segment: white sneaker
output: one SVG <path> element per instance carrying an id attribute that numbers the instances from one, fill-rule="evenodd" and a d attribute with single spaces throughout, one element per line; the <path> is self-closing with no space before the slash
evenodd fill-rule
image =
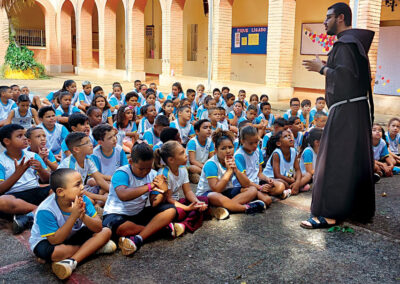
<path id="1" fill-rule="evenodd" d="M 52 269 L 54 273 L 58 278 L 62 280 L 67 278 L 71 276 L 72 272 L 76 267 L 78 263 L 75 260 L 71 259 L 66 259 L 61 261 L 52 263 Z"/>
<path id="2" fill-rule="evenodd" d="M 117 248 L 116 244 L 111 240 L 109 240 L 105 245 L 96 252 L 96 254 L 110 254 L 114 252 Z"/>
<path id="3" fill-rule="evenodd" d="M 220 207 L 211 207 L 210 210 L 211 215 L 217 219 L 218 220 L 224 220 L 228 218 L 229 216 L 229 212 L 226 208 Z"/>

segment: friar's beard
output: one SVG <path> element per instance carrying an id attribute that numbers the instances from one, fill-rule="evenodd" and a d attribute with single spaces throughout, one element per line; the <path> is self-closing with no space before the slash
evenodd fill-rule
<path id="1" fill-rule="evenodd" d="M 337 34 L 337 25 L 335 22 L 331 27 L 327 29 L 327 35 L 328 35 L 332 36 Z"/>

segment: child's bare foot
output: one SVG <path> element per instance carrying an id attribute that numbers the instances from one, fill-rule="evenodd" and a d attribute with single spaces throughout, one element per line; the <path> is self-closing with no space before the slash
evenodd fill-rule
<path id="1" fill-rule="evenodd" d="M 47 262 L 45 260 L 40 258 L 36 258 L 36 259 L 40 264 L 44 264 Z"/>

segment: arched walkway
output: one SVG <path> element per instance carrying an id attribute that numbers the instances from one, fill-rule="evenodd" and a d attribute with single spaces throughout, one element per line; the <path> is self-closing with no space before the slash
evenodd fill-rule
<path id="1" fill-rule="evenodd" d="M 60 15 L 60 26 L 61 30 L 60 45 L 60 54 L 61 72 L 73 72 L 76 65 L 76 29 L 75 20 L 76 22 L 74 7 L 70 0 L 65 0 L 61 8 Z"/>
<path id="2" fill-rule="evenodd" d="M 99 64 L 99 39 L 98 16 L 98 8 L 94 0 L 85 0 L 82 6 L 80 16 L 80 32 L 78 41 L 79 49 L 78 62 L 81 67 L 92 68 L 98 68 Z"/>

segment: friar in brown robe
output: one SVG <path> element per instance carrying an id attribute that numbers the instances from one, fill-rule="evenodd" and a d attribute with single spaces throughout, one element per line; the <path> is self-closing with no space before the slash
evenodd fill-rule
<path id="1" fill-rule="evenodd" d="M 374 215 L 375 209 L 375 198 L 373 172 L 374 164 L 372 145 L 373 102 L 371 86 L 371 77 L 369 65 L 368 52 L 374 36 L 372 31 L 351 28 L 351 9 L 346 3 L 337 3 L 328 8 L 327 17 L 324 23 L 328 34 L 337 35 L 338 39 L 329 54 L 327 63 L 323 62 L 318 58 L 304 61 L 303 65 L 310 71 L 316 71 L 326 76 L 326 99 L 329 110 L 329 116 L 321 140 L 315 170 L 311 209 L 311 214 L 315 217 L 301 223 L 302 227 L 309 228 L 328 227 L 341 220 L 350 219 L 362 222 L 369 222 Z"/>

